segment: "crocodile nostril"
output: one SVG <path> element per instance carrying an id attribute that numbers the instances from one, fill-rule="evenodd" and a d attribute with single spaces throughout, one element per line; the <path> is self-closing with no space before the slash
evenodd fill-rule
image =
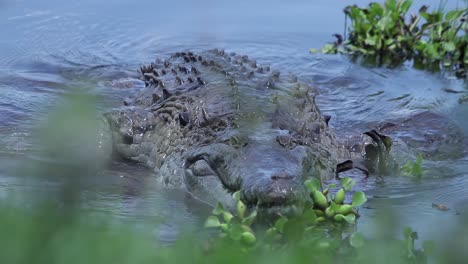
<path id="1" fill-rule="evenodd" d="M 281 172 L 279 173 L 273 174 L 271 177 L 272 180 L 278 180 L 285 179 L 283 180 L 292 179 L 293 177 L 292 175 L 287 173 L 288 172 Z"/>

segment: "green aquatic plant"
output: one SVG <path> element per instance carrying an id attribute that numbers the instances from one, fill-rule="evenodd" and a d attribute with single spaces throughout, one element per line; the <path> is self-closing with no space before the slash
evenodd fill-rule
<path id="1" fill-rule="evenodd" d="M 428 6 L 424 5 L 420 8 L 417 14 L 408 14 L 413 0 L 386 0 L 383 4 L 372 2 L 367 7 L 347 6 L 344 10 L 345 15 L 350 18 L 351 22 L 348 39 L 344 40 L 343 36 L 335 34 L 336 39 L 334 43 L 326 45 L 321 49 L 322 53 L 331 54 L 341 53 L 346 54 L 361 55 L 374 61 L 378 64 L 389 63 L 393 65 L 398 65 L 408 60 L 413 60 L 415 68 L 423 68 L 438 69 L 442 67 L 454 70 L 457 76 L 465 79 L 468 62 L 468 35 L 467 9 L 456 9 L 445 12 L 442 7 L 428 12 Z M 316 52 L 313 48 L 310 52 Z"/>
<path id="2" fill-rule="evenodd" d="M 340 261 L 345 261 L 351 263 L 368 263 L 374 259 L 386 256 L 392 258 L 392 263 L 426 263 L 428 254 L 434 251 L 435 245 L 429 241 L 423 241 L 423 248 L 417 248 L 415 242 L 418 238 L 418 234 L 409 228 L 403 229 L 403 239 L 395 239 L 384 236 L 384 242 L 378 238 L 371 239 L 352 229 L 345 229 L 347 216 L 352 215 L 350 224 L 354 223 L 355 212 L 344 213 L 342 218 L 337 216 L 342 207 L 335 207 L 339 204 L 344 206 L 344 194 L 349 191 L 356 183 L 351 179 L 345 178 L 340 181 L 341 188 L 332 196 L 329 191 L 337 187 L 333 183 L 320 192 L 320 181 L 312 180 L 307 181 L 306 185 L 314 200 L 314 206 L 306 207 L 302 215 L 295 217 L 282 216 L 277 219 L 262 233 L 254 234 L 258 228 L 251 228 L 257 211 L 252 211 L 250 216 L 244 217 L 245 212 L 242 206 L 237 206 L 236 215 L 231 214 L 218 204 L 213 211 L 213 215 L 206 220 L 205 227 L 220 229 L 219 235 L 205 245 L 207 257 L 218 254 L 226 249 L 231 253 L 236 252 L 247 259 L 256 256 L 256 260 L 261 256 L 276 256 L 271 261 L 279 261 L 286 256 L 289 261 L 293 260 L 298 263 L 309 263 L 314 260 L 329 263 Z M 362 192 L 355 192 L 352 199 L 352 203 L 347 205 L 353 209 L 363 204 L 367 200 Z M 335 211 L 333 216 L 327 216 L 327 209 Z M 239 202 L 241 197 L 235 192 L 234 197 Z M 222 257 L 217 260 L 228 260 Z M 321 195 L 316 194 L 317 190 Z"/>
<path id="3" fill-rule="evenodd" d="M 313 208 L 319 222 L 327 220 L 333 220 L 337 222 L 345 222 L 353 225 L 359 215 L 356 208 L 364 204 L 367 200 L 367 199 L 364 193 L 360 191 L 353 193 L 351 204 L 345 204 L 345 193 L 350 191 L 355 184 L 354 180 L 350 178 L 343 178 L 340 180 L 341 188 L 337 191 L 333 197 L 329 193 L 331 189 L 335 188 L 336 184 L 330 184 L 327 188 L 322 191 L 320 189 L 321 182 L 314 178 L 305 182 L 306 187 L 310 193 L 314 204 Z"/>
<path id="4" fill-rule="evenodd" d="M 232 195 L 236 201 L 236 214 L 234 215 L 228 211 L 224 209 L 221 203 L 218 203 L 212 212 L 212 215 L 208 217 L 206 221 L 204 226 L 208 228 L 219 228 L 221 231 L 221 237 L 225 237 L 242 244 L 246 246 L 253 246 L 256 242 L 256 238 L 253 231 L 250 226 L 252 225 L 255 220 L 257 216 L 257 211 L 255 210 L 252 211 L 249 216 L 245 216 L 246 210 L 245 204 L 241 201 L 240 196 L 240 192 L 236 192 Z"/>
<path id="5" fill-rule="evenodd" d="M 406 175 L 414 176 L 419 178 L 421 177 L 423 172 L 421 164 L 422 164 L 423 158 L 422 154 L 418 153 L 416 156 L 416 160 L 414 162 L 409 160 L 402 166 L 402 172 Z"/>
<path id="6" fill-rule="evenodd" d="M 240 192 L 236 192 L 232 195 L 236 201 L 236 212 L 232 213 L 224 209 L 222 204 L 218 203 L 212 212 L 212 215 L 207 218 L 204 226 L 208 228 L 218 228 L 220 231 L 220 237 L 238 243 L 249 248 L 256 245 L 258 236 L 263 237 L 263 243 L 271 246 L 279 242 L 295 240 L 305 237 L 303 235 L 315 231 L 318 225 L 322 223 L 345 224 L 354 224 L 359 215 L 356 208 L 364 204 L 367 200 L 365 194 L 359 191 L 353 193 L 351 204 L 345 204 L 345 193 L 350 191 L 356 182 L 350 178 L 344 178 L 340 180 L 341 187 L 332 198 L 329 191 L 337 186 L 330 184 L 325 190 L 321 191 L 321 185 L 319 180 L 313 178 L 305 182 L 305 187 L 310 193 L 312 199 L 312 203 L 305 203 L 302 214 L 295 217 L 291 217 L 281 216 L 266 230 L 264 234 L 256 235 L 251 227 L 257 217 L 257 211 L 254 207 L 248 216 L 246 216 L 246 208 L 240 197 Z"/>

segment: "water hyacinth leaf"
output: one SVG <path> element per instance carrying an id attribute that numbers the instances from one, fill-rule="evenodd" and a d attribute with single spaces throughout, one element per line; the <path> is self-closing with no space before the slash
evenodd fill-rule
<path id="1" fill-rule="evenodd" d="M 321 185 L 319 180 L 315 178 L 311 178 L 313 179 L 309 179 L 304 182 L 306 189 L 311 193 L 320 189 L 320 185 Z"/>
<path id="2" fill-rule="evenodd" d="M 333 44 L 328 44 L 324 46 L 321 50 L 322 53 L 326 54 L 330 54 L 335 53 L 336 50 Z"/>
<path id="3" fill-rule="evenodd" d="M 363 247 L 365 242 L 364 238 L 362 234 L 358 232 L 356 232 L 351 235 L 349 239 L 350 245 L 355 248 L 361 248 Z"/>
<path id="4" fill-rule="evenodd" d="M 342 187 L 345 191 L 348 191 L 352 189 L 350 188 L 353 188 L 355 184 L 356 184 L 354 180 L 348 177 L 347 177 L 340 179 L 340 183 Z"/>
<path id="5" fill-rule="evenodd" d="M 395 0 L 389 0 L 385 1 L 385 8 L 390 11 L 396 11 L 397 9 L 397 1 Z"/>
<path id="6" fill-rule="evenodd" d="M 233 217 L 234 216 L 230 213 L 228 212 L 223 212 L 222 214 L 223 218 L 226 223 L 230 223 L 230 222 Z"/>
<path id="7" fill-rule="evenodd" d="M 322 210 L 314 209 L 313 212 L 314 210 L 315 215 L 319 217 L 324 216 L 324 212 Z"/>
<path id="8" fill-rule="evenodd" d="M 353 193 L 352 200 L 352 206 L 355 207 L 361 206 L 363 204 L 367 201 L 367 199 L 365 195 L 362 191 L 358 191 L 358 192 Z"/>
<path id="9" fill-rule="evenodd" d="M 282 233 L 284 229 L 284 225 L 288 222 L 288 219 L 286 217 L 282 217 L 280 218 L 276 221 L 274 226 L 276 229 L 277 230 L 281 233 Z"/>
<path id="10" fill-rule="evenodd" d="M 221 224 L 221 223 L 218 218 L 217 216 L 209 216 L 206 220 L 204 224 L 204 227 L 207 228 L 219 227 Z"/>
<path id="11" fill-rule="evenodd" d="M 429 20 L 429 15 L 426 11 L 426 10 L 421 8 L 419 11 L 419 15 L 425 19 L 425 20 Z"/>
<path id="12" fill-rule="evenodd" d="M 240 191 L 235 191 L 237 192 L 234 192 L 232 196 L 236 201 L 240 201 L 241 199 L 240 195 Z"/>
<path id="13" fill-rule="evenodd" d="M 346 215 L 352 212 L 353 206 L 348 204 L 340 205 L 337 204 L 333 202 L 331 202 L 331 206 L 327 209 L 333 210 L 332 211 L 337 214 L 341 214 Z"/>
<path id="14" fill-rule="evenodd" d="M 245 214 L 246 208 L 245 204 L 241 201 L 239 200 L 237 203 L 236 208 L 237 216 L 242 219 L 243 219 Z"/>
<path id="15" fill-rule="evenodd" d="M 325 209 L 327 206 L 328 208 L 328 201 L 325 195 L 319 191 L 313 191 L 311 195 L 312 199 L 313 199 L 314 205 L 322 209 Z"/>
<path id="16" fill-rule="evenodd" d="M 388 46 L 394 43 L 394 39 L 386 39 L 384 42 L 385 46 Z"/>
<path id="17" fill-rule="evenodd" d="M 224 211 L 225 213 L 225 211 L 222 204 L 219 202 L 218 202 L 212 212 L 213 215 L 219 215 L 223 213 Z"/>
<path id="18" fill-rule="evenodd" d="M 382 16 L 384 11 L 381 5 L 377 3 L 371 3 L 368 9 L 370 14 L 372 15 L 381 17 Z"/>
<path id="19" fill-rule="evenodd" d="M 447 52 L 451 52 L 455 51 L 456 48 L 454 42 L 445 42 L 443 45 L 445 51 Z"/>
<path id="20" fill-rule="evenodd" d="M 349 46 L 348 44 L 348 49 L 350 49 L 352 51 L 356 51 L 358 49 L 355 45 L 351 44 Z"/>
<path id="21" fill-rule="evenodd" d="M 253 210 L 248 217 L 247 217 L 243 219 L 242 220 L 242 224 L 245 225 L 250 226 L 255 220 L 257 216 L 257 211 L 255 210 Z"/>
<path id="22" fill-rule="evenodd" d="M 365 40 L 365 44 L 369 45 L 370 46 L 375 46 L 376 44 L 376 37 L 370 37 Z"/>
<path id="23" fill-rule="evenodd" d="M 229 230 L 229 225 L 225 223 L 221 223 L 223 224 L 219 224 L 221 225 L 219 226 L 222 231 L 224 232 L 228 232 Z"/>
<path id="24" fill-rule="evenodd" d="M 400 2 L 399 3 L 399 8 L 401 13 L 404 14 L 408 11 L 411 6 L 412 2 L 411 0 L 404 0 Z"/>
<path id="25" fill-rule="evenodd" d="M 242 224 L 240 225 L 243 232 L 249 232 L 253 233 L 253 230 L 251 229 L 252 228 L 246 225 Z"/>
<path id="26" fill-rule="evenodd" d="M 343 188 L 342 188 L 336 192 L 333 200 L 334 202 L 334 203 L 338 204 L 342 204 L 344 202 L 345 198 L 345 192 Z"/>
<path id="27" fill-rule="evenodd" d="M 325 216 L 328 218 L 330 218 L 334 217 L 334 216 L 336 213 L 333 209 L 331 205 L 330 207 L 326 208 L 325 212 Z"/>
<path id="28" fill-rule="evenodd" d="M 360 48 L 357 50 L 363 54 L 368 54 L 369 52 L 369 51 L 363 48 Z"/>
<path id="29" fill-rule="evenodd" d="M 462 9 L 454 9 L 456 10 L 452 10 L 446 13 L 445 18 L 445 20 L 452 20 L 457 19 L 466 11 Z"/>
<path id="30" fill-rule="evenodd" d="M 328 194 L 330 189 L 329 188 L 325 188 L 327 189 L 323 190 L 322 194 L 326 196 L 328 195 L 326 194 Z"/>
<path id="31" fill-rule="evenodd" d="M 274 227 L 270 227 L 272 228 L 267 229 L 265 233 L 265 235 L 269 238 L 271 238 L 278 234 L 278 230 Z"/>
<path id="32" fill-rule="evenodd" d="M 256 242 L 256 238 L 254 234 L 250 232 L 243 232 L 241 235 L 240 239 L 241 243 L 247 246 L 253 246 Z"/>
<path id="33" fill-rule="evenodd" d="M 309 52 L 312 54 L 314 54 L 318 52 L 319 51 L 315 48 L 310 48 Z"/>
<path id="34" fill-rule="evenodd" d="M 321 217 L 317 217 L 317 222 L 322 222 L 326 220 L 324 216 L 319 216 Z"/>
<path id="35" fill-rule="evenodd" d="M 380 20 L 379 21 L 376 25 L 377 29 L 379 29 L 381 31 L 386 31 L 389 27 L 393 26 L 393 22 L 391 18 L 389 16 L 385 16 Z"/>
<path id="36" fill-rule="evenodd" d="M 340 222 L 344 222 L 345 220 L 345 216 L 341 214 L 337 214 L 333 217 L 335 221 Z"/>
<path id="37" fill-rule="evenodd" d="M 234 240 L 240 240 L 242 233 L 246 232 L 245 231 L 240 224 L 234 223 L 236 224 L 232 224 L 231 229 L 229 235 L 230 238 Z"/>
<path id="38" fill-rule="evenodd" d="M 355 224 L 356 218 L 357 217 L 353 214 L 349 214 L 344 216 L 344 220 L 349 224 Z"/>
<path id="39" fill-rule="evenodd" d="M 337 204 L 332 201 L 331 200 L 330 205 L 331 210 L 338 211 L 340 206 L 340 205 Z"/>
<path id="40" fill-rule="evenodd" d="M 396 42 L 403 42 L 407 40 L 407 37 L 405 36 L 397 36 L 396 40 L 398 41 Z"/>

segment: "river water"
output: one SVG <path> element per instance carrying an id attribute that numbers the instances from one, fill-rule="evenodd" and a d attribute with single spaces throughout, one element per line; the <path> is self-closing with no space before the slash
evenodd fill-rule
<path id="1" fill-rule="evenodd" d="M 298 75 L 300 79 L 316 86 L 320 91 L 318 102 L 322 110 L 333 117 L 331 124 L 340 136 L 362 133 L 366 126 L 374 122 L 400 119 L 419 111 L 427 110 L 439 114 L 443 120 L 420 120 L 402 134 L 408 138 L 417 139 L 422 131 L 436 127 L 436 136 L 448 134 L 445 120 L 460 129 L 462 137 L 468 136 L 468 104 L 458 104 L 458 97 L 468 92 L 466 83 L 446 75 L 415 70 L 408 65 L 392 69 L 371 67 L 353 63 L 347 57 L 309 54 L 310 47 L 318 48 L 332 40 L 331 33 L 343 33 L 345 20 L 342 9 L 346 3 L 337 0 L 293 1 L 266 0 L 244 1 L 198 1 L 180 0 L 175 2 L 147 0 L 136 1 L 124 0 L 107 1 L 97 0 L 68 1 L 46 0 L 37 1 L 3 0 L 0 4 L 0 179 L 0 197 L 29 197 L 28 194 L 54 192 L 60 187 L 55 178 L 25 181 L 15 173 L 17 167 L 38 159 L 31 131 L 60 97 L 75 86 L 85 85 L 104 99 L 98 107 L 102 110 L 120 106 L 125 90 L 114 85 L 133 77 L 139 65 L 179 50 L 202 50 L 216 47 L 248 55 L 273 68 Z M 460 218 L 467 215 L 468 191 L 468 159 L 463 142 L 452 157 L 443 153 L 442 157 L 423 161 L 425 172 L 422 180 L 401 176 L 366 179 L 357 173 L 355 179 L 369 197 L 368 207 L 361 210 L 364 216 L 359 222 L 358 229 L 371 229 L 370 222 L 377 216 L 373 208 L 384 206 L 399 212 L 401 224 L 411 226 L 425 239 L 436 238 Z M 195 202 L 182 192 L 161 190 L 152 184 L 151 172 L 134 164 L 115 162 L 111 169 L 83 186 L 81 198 L 84 207 L 109 217 L 147 225 L 153 218 L 162 223 L 155 231 L 155 235 L 165 241 L 173 241 L 179 230 L 199 226 L 209 209 Z M 452 210 L 443 213 L 431 207 L 432 203 L 444 204 Z M 459 1 L 447 1 L 447 7 L 463 6 Z M 434 8 L 439 4 L 438 0 L 425 1 Z M 368 1 L 352 1 L 363 6 Z M 28 198 L 19 199 L 27 204 Z"/>

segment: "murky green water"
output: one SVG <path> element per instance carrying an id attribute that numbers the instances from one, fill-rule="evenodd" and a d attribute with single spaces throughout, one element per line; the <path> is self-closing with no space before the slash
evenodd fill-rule
<path id="1" fill-rule="evenodd" d="M 458 105 L 459 96 L 468 92 L 465 82 L 448 77 L 415 70 L 407 65 L 394 69 L 364 67 L 341 56 L 309 55 L 308 48 L 321 46 L 332 39 L 331 34 L 344 31 L 343 1 L 247 1 L 206 1 L 202 3 L 185 0 L 175 2 L 151 1 L 45 1 L 6 1 L 0 2 L 0 122 L 0 197 L 15 195 L 27 207 L 30 194 L 57 192 L 60 186 L 56 179 L 24 180 L 14 173 L 15 167 L 40 159 L 35 152 L 37 146 L 32 139 L 31 129 L 65 93 L 76 86 L 85 85 L 104 99 L 99 106 L 101 110 L 119 106 L 124 95 L 130 91 L 118 85 L 132 80 L 139 65 L 181 49 L 202 50 L 216 47 L 245 54 L 284 72 L 291 72 L 320 89 L 318 101 L 322 110 L 333 117 L 331 123 L 341 137 L 358 135 L 375 122 L 400 121 L 418 111 L 426 110 L 439 114 L 442 119 L 409 121 L 407 130 L 400 134 L 408 140 L 425 142 L 424 131 L 431 131 L 435 138 L 442 138 L 458 127 L 462 138 L 468 136 L 468 104 Z M 363 218 L 359 222 L 359 229 L 370 229 L 369 220 L 376 216 L 373 208 L 384 206 L 398 210 L 401 224 L 412 226 L 424 238 L 435 238 L 455 221 L 467 215 L 468 191 L 468 159 L 466 155 L 466 143 L 462 143 L 439 147 L 442 154 L 433 160 L 425 160 L 424 167 L 427 171 L 421 181 L 407 177 L 365 178 L 358 173 L 354 174 L 358 184 L 369 196 L 368 209 L 362 209 Z M 161 190 L 153 184 L 150 172 L 135 165 L 116 162 L 112 168 L 84 186 L 82 196 L 83 206 L 94 211 L 120 219 L 148 223 L 148 219 L 163 219 L 164 226 L 154 234 L 164 240 L 172 240 L 181 228 L 197 227 L 203 219 L 206 209 L 182 192 Z M 431 208 L 432 203 L 444 204 L 452 210 L 443 212 Z M 447 5 L 451 7 L 464 5 L 456 1 L 448 1 Z M 439 0 L 425 1 L 433 6 L 438 6 Z M 458 126 L 453 128 L 439 124 L 452 123 Z M 361 5 L 367 1 L 353 1 Z M 458 153 L 453 157 L 447 157 L 453 152 Z M 432 148 L 422 144 L 421 149 Z"/>

